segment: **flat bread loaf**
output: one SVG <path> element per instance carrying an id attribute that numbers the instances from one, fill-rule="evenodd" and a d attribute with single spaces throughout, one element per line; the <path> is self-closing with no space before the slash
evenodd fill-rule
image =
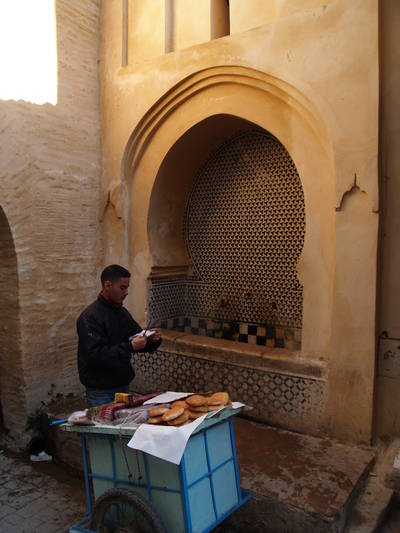
<path id="1" fill-rule="evenodd" d="M 193 395 L 186 398 L 186 402 L 189 406 L 190 407 L 195 406 L 193 407 L 198 407 L 203 405 L 207 405 L 207 398 L 201 395 Z"/>
<path id="2" fill-rule="evenodd" d="M 189 410 L 187 412 L 189 416 L 189 418 L 193 420 L 198 418 L 204 415 L 206 413 L 200 412 L 196 412 Z"/>
<path id="3" fill-rule="evenodd" d="M 226 405 L 229 401 L 229 394 L 226 392 L 217 392 L 212 395 L 212 396 L 208 398 L 208 405 Z"/>
<path id="4" fill-rule="evenodd" d="M 173 408 L 169 410 L 162 415 L 162 419 L 164 422 L 168 422 L 177 418 L 183 414 L 184 412 L 184 408 L 182 407 L 173 407 Z"/>
<path id="5" fill-rule="evenodd" d="M 189 416 L 187 412 L 185 410 L 184 413 L 178 417 L 172 420 L 168 421 L 168 425 L 177 426 L 183 425 L 183 424 L 189 420 Z"/>
<path id="6" fill-rule="evenodd" d="M 190 410 L 194 412 L 196 412 L 203 413 L 208 412 L 208 407 L 206 403 L 205 405 L 195 406 L 190 406 Z"/>
<path id="7" fill-rule="evenodd" d="M 168 407 L 156 407 L 152 409 L 151 409 L 149 413 L 149 417 L 157 417 L 162 415 L 166 412 L 170 410 Z"/>
<path id="8" fill-rule="evenodd" d="M 147 423 L 152 424 L 158 424 L 162 423 L 162 416 L 157 416 L 159 417 L 152 417 L 148 418 Z"/>
<path id="9" fill-rule="evenodd" d="M 187 404 L 185 400 L 178 400 L 172 403 L 172 407 L 180 407 L 187 408 Z"/>
<path id="10" fill-rule="evenodd" d="M 218 405 L 209 405 L 208 407 L 208 411 L 216 411 L 226 406 L 220 404 Z"/>

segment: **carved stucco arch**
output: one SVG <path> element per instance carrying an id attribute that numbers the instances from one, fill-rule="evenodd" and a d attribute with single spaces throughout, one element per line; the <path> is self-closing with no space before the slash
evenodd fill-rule
<path id="1" fill-rule="evenodd" d="M 191 75 L 172 88 L 150 108 L 135 128 L 127 144 L 123 160 L 121 182 L 121 215 L 126 222 L 124 231 L 123 262 L 129 265 L 135 277 L 134 289 L 130 296 L 130 304 L 139 319 L 145 320 L 148 284 L 147 279 L 153 262 L 148 235 L 148 220 L 151 195 L 158 171 L 168 151 L 185 132 L 208 117 L 222 113 L 239 117 L 260 126 L 274 135 L 286 147 L 299 172 L 304 191 L 306 210 L 306 233 L 303 252 L 298 265 L 299 278 L 303 285 L 303 355 L 310 357 L 323 357 L 327 355 L 330 333 L 330 316 L 332 304 L 334 241 L 334 177 L 331 139 L 325 123 L 316 107 L 296 88 L 279 79 L 258 71 L 244 67 L 225 66 L 206 69 Z"/>

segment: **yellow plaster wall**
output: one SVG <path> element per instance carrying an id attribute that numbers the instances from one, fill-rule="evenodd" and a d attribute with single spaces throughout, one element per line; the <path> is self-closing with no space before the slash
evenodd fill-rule
<path id="1" fill-rule="evenodd" d="M 189 74 L 207 66 L 224 64 L 249 66 L 275 76 L 293 85 L 315 104 L 327 123 L 334 146 L 335 170 L 336 207 L 340 205 L 343 194 L 352 187 L 355 173 L 361 188 L 369 192 L 375 210 L 378 204 L 377 185 L 377 153 L 378 147 L 376 126 L 378 118 L 378 13 L 376 0 L 368 0 L 350 5 L 343 0 L 336 0 L 323 9 L 319 8 L 302 11 L 260 28 L 220 39 L 189 49 L 181 50 L 179 54 L 166 54 L 153 61 L 120 70 L 119 66 L 109 60 L 108 53 L 104 56 L 102 79 L 110 82 L 104 92 L 106 104 L 103 108 L 105 123 L 111 111 L 115 121 L 121 113 L 121 103 L 134 87 L 140 96 L 140 102 L 123 111 L 125 118 L 117 130 L 104 127 L 103 131 L 113 132 L 121 156 L 115 161 L 118 166 L 124 147 L 119 145 L 121 137 L 126 141 L 138 120 L 162 94 Z M 113 11 L 111 0 L 103 10 L 102 49 L 108 49 L 108 36 L 111 31 L 111 43 L 115 38 L 114 18 L 121 18 L 118 10 Z M 106 175 L 113 174 L 119 180 L 119 172 L 106 168 Z M 104 136 L 105 143 L 109 143 L 109 134 Z M 294 34 L 299 38 L 293 41 Z M 316 49 L 315 42 L 320 43 Z M 354 42 L 360 43 L 356 48 Z"/>
<path id="2" fill-rule="evenodd" d="M 116 69 L 106 54 L 102 55 L 104 179 L 104 189 L 113 188 L 121 178 L 121 215 L 124 222 L 122 258 L 137 276 L 128 304 L 140 320 L 146 319 L 147 277 L 153 261 L 147 237 L 148 212 L 153 185 L 160 167 L 171 146 L 192 126 L 214 113 L 230 113 L 251 121 L 275 134 L 288 150 L 298 168 L 305 192 L 306 210 L 306 236 L 304 249 L 298 268 L 304 288 L 304 304 L 302 357 L 326 360 L 330 372 L 325 426 L 331 433 L 352 440 L 368 441 L 371 430 L 371 401 L 374 379 L 375 343 L 358 324 L 374 325 L 377 230 L 378 188 L 377 158 L 378 152 L 378 0 L 355 1 L 333 0 L 329 2 L 305 2 L 293 9 L 288 2 L 277 3 L 277 13 L 285 14 L 262 26 L 156 58 L 143 64 Z M 353 384 L 354 362 L 366 364 L 360 381 L 354 383 L 349 402 L 341 401 L 339 382 Z M 196 73 L 219 66 L 233 69 L 222 76 L 211 74 L 191 92 L 189 88 Z M 113 21 L 103 17 L 105 12 L 112 18 L 114 14 L 107 7 L 103 14 L 102 50 L 114 37 Z M 344 304 L 340 296 L 344 289 L 352 305 L 345 311 L 358 316 L 350 328 L 341 318 Z M 354 186 L 355 176 L 359 188 L 368 200 L 359 207 L 357 194 L 354 204 L 343 198 Z M 366 393 L 367 403 L 359 402 L 362 389 Z M 359 278 L 356 270 L 362 263 L 365 270 Z M 237 70 L 236 65 L 260 74 Z M 151 108 L 157 103 L 154 113 L 161 113 L 153 118 Z M 360 409 L 365 407 L 368 413 L 360 417 Z M 256 79 L 263 75 L 270 77 L 268 81 Z M 335 209 L 344 206 L 344 210 L 335 214 Z"/>
<path id="3" fill-rule="evenodd" d="M 127 35 L 128 57 L 128 62 L 139 62 L 149 58 L 159 56 L 165 52 L 165 44 L 166 40 L 165 31 L 165 0 L 142 0 L 139 2 L 135 0 L 129 0 L 128 5 L 128 31 Z M 121 24 L 125 21 L 121 20 Z"/>
<path id="4" fill-rule="evenodd" d="M 344 440 L 368 442 L 372 433 L 374 381 L 375 377 L 375 328 L 376 318 L 375 309 L 377 246 L 376 236 L 378 227 L 378 214 L 373 212 L 368 195 L 355 186 L 344 198 L 341 206 L 336 215 L 336 251 L 334 281 L 334 295 L 332 321 L 332 335 L 326 410 L 326 429 Z"/>
<path id="5" fill-rule="evenodd" d="M 102 2 L 100 13 L 100 24 L 99 31 L 101 55 L 100 62 L 100 84 L 106 82 L 107 72 L 116 72 L 122 66 L 123 36 L 123 23 L 124 15 L 123 2 L 120 0 L 109 0 L 106 2 Z M 106 70 L 103 68 L 106 64 Z"/>
<path id="6" fill-rule="evenodd" d="M 304 11 L 310 10 L 314 10 L 317 8 L 326 9 L 326 6 L 333 2 L 335 0 L 276 0 L 277 8 L 277 12 L 278 16 L 283 17 L 287 16 Z"/>
<path id="7" fill-rule="evenodd" d="M 247 0 L 244 2 L 241 0 L 230 0 L 229 4 L 230 10 L 230 33 L 233 34 L 248 30 L 270 23 L 276 18 L 277 0 Z"/>
<path id="8" fill-rule="evenodd" d="M 115 264 L 120 264 L 122 259 L 121 256 L 122 247 L 123 223 L 115 207 L 112 203 L 108 203 L 105 209 L 105 212 L 102 220 L 104 239 L 108 244 L 104 251 L 104 258 L 103 263 L 104 265 Z"/>
<path id="9" fill-rule="evenodd" d="M 166 0 L 166 3 L 167 33 L 168 31 L 167 40 L 171 43 L 167 51 L 179 50 L 194 45 L 209 41 L 211 37 L 211 0 L 204 0 L 200 2 L 197 0 Z"/>

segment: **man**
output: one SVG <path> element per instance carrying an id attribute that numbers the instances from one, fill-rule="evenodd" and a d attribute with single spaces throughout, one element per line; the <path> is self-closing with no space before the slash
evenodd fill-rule
<path id="1" fill-rule="evenodd" d="M 121 266 L 117 265 L 110 265 L 104 269 L 101 275 L 102 290 L 96 301 L 84 310 L 77 320 L 77 330 L 79 339 L 78 348 L 78 369 L 81 383 L 86 387 L 86 398 L 88 407 L 113 402 L 115 392 L 128 392 L 130 383 L 135 374 L 131 361 L 131 356 L 137 352 L 151 352 L 157 349 L 161 343 L 161 333 L 159 329 L 154 329 L 148 338 L 145 334 L 136 336 L 143 330 L 123 306 L 123 302 L 128 293 L 130 278 L 130 272 Z"/>

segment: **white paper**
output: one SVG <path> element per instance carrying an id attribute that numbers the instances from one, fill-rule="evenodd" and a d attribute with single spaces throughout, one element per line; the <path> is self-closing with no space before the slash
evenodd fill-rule
<path id="1" fill-rule="evenodd" d="M 246 407 L 244 406 L 246 405 L 240 402 L 232 402 L 232 405 L 228 407 L 235 409 L 242 407 Z"/>
<path id="2" fill-rule="evenodd" d="M 238 402 L 232 402 L 232 404 L 227 406 L 223 406 L 218 409 L 214 411 L 210 411 L 206 416 L 206 418 L 210 418 L 214 416 L 221 411 L 227 407 L 230 408 L 235 409 L 246 406 L 245 405 L 245 404 Z"/>
<path id="3" fill-rule="evenodd" d="M 132 338 L 145 335 L 147 337 L 149 337 L 155 333 L 154 330 L 142 330 L 142 331 L 134 335 L 133 336 Z"/>
<path id="4" fill-rule="evenodd" d="M 131 448 L 153 455 L 159 458 L 173 463 L 179 465 L 186 447 L 187 442 L 193 432 L 203 421 L 207 415 L 206 413 L 189 424 L 179 427 L 166 426 L 146 424 L 142 424 L 136 431 L 130 440 L 127 445 Z"/>
<path id="5" fill-rule="evenodd" d="M 166 392 L 161 394 L 149 400 L 145 401 L 143 405 L 156 404 L 171 403 L 175 401 L 189 396 L 193 394 L 194 393 L 180 392 L 176 392 L 168 391 Z"/>

